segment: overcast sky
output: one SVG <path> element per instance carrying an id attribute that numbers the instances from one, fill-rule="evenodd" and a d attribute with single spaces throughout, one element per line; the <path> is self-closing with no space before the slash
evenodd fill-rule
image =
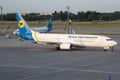
<path id="1" fill-rule="evenodd" d="M 0 0 L 0 6 L 2 5 L 4 10 L 2 11 L 5 13 L 13 13 L 17 12 L 22 13 L 29 13 L 34 12 L 38 13 L 43 12 L 47 12 L 62 11 L 66 11 L 66 10 L 65 6 L 69 5 L 70 7 L 70 11 L 74 13 L 75 13 L 79 11 L 86 11 L 90 10 L 100 12 L 109 12 L 120 11 L 120 0 Z"/>

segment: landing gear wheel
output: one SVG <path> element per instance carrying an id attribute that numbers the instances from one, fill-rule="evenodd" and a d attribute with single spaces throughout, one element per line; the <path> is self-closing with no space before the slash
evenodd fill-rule
<path id="1" fill-rule="evenodd" d="M 60 50 L 60 47 L 56 47 L 56 50 Z"/>
<path id="2" fill-rule="evenodd" d="M 109 51 L 110 47 L 104 47 L 104 51 L 106 52 Z"/>
<path id="3" fill-rule="evenodd" d="M 114 47 L 111 47 L 111 52 L 114 52 Z"/>
<path id="4" fill-rule="evenodd" d="M 105 52 L 107 52 L 107 49 L 104 49 Z"/>
<path id="5" fill-rule="evenodd" d="M 73 46 L 71 45 L 70 45 L 70 49 L 71 51 Z"/>

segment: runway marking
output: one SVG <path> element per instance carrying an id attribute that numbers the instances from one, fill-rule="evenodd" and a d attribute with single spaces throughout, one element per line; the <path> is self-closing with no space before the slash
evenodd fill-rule
<path id="1" fill-rule="evenodd" d="M 63 70 L 56 70 L 54 71 L 53 71 L 41 74 L 41 73 L 36 74 L 22 78 L 16 79 L 17 80 L 24 80 L 36 77 L 49 74 L 62 71 Z"/>
<path id="2" fill-rule="evenodd" d="M 51 67 L 37 66 L 35 67 L 31 66 L 27 66 L 13 65 L 0 65 L 0 67 L 14 67 L 23 68 L 27 68 L 40 69 L 38 68 L 47 69 L 52 69 L 57 71 L 57 72 L 61 71 L 65 71 L 70 70 L 76 71 L 89 72 L 100 73 L 113 74 L 120 74 L 120 72 L 116 72 L 106 71 L 99 70 L 89 69 L 79 69 L 67 68 L 63 68 L 55 67 Z"/>
<path id="3" fill-rule="evenodd" d="M 80 66 L 81 67 L 87 67 L 97 65 L 109 62 L 120 60 L 120 59 L 112 59 L 110 60 L 102 61 L 90 64 L 88 64 Z"/>

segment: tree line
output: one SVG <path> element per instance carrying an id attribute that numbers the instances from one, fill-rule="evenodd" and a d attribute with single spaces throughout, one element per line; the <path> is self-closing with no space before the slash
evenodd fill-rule
<path id="1" fill-rule="evenodd" d="M 113 12 L 109 13 L 102 13 L 94 11 L 90 11 L 84 12 L 85 11 L 80 11 L 76 13 L 77 14 L 70 12 L 69 14 L 69 18 L 74 21 L 82 21 L 80 22 L 87 21 L 109 21 L 120 20 L 120 11 Z M 49 19 L 51 15 L 43 15 L 39 13 L 28 13 L 24 15 L 22 15 L 25 20 L 30 21 L 44 21 Z M 55 11 L 51 14 L 53 15 L 53 20 L 66 21 L 68 18 L 68 12 L 66 11 L 61 11 L 59 12 Z M 3 14 L 3 20 L 6 21 L 16 21 L 15 14 L 16 13 L 9 13 L 7 14 Z"/>

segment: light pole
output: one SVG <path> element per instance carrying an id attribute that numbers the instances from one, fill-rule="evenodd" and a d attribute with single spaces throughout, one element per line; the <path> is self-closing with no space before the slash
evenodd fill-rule
<path id="1" fill-rule="evenodd" d="M 1 14 L 1 26 L 2 28 L 3 18 L 3 10 L 2 6 L 0 6 Z"/>
<path id="2" fill-rule="evenodd" d="M 69 22 L 69 16 L 70 6 L 66 6 L 68 16 L 67 17 Z"/>
<path id="3" fill-rule="evenodd" d="M 70 16 L 69 12 L 70 14 L 70 6 L 66 6 L 67 12 L 67 17 L 69 24 L 67 30 L 68 28 L 67 32 L 68 34 L 72 34 L 72 24 L 71 26 L 72 21 L 71 21 L 69 16 Z"/>
<path id="4" fill-rule="evenodd" d="M 3 30 L 3 8 L 4 7 L 0 6 L 1 14 L 1 27 L 2 33 L 6 32 Z"/>

